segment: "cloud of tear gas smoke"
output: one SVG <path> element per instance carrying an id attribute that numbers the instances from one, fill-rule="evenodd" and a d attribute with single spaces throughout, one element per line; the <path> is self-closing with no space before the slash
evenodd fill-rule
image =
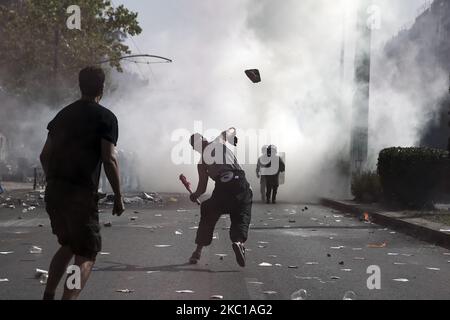
<path id="1" fill-rule="evenodd" d="M 286 185 L 280 189 L 280 198 L 292 200 L 304 200 L 326 195 L 342 195 L 348 191 L 341 173 L 344 161 L 348 159 L 349 150 L 355 31 L 357 1 L 348 0 L 334 1 L 324 0 L 286 1 L 256 0 L 232 0 L 224 2 L 206 1 L 154 1 L 144 5 L 130 0 L 121 2 L 139 12 L 144 33 L 137 41 L 142 52 L 157 53 L 175 59 L 172 65 L 153 66 L 151 71 L 145 66 L 135 70 L 151 79 L 149 86 L 135 90 L 128 88 L 126 93 L 111 98 L 108 102 L 117 113 L 121 121 L 121 147 L 136 150 L 139 156 L 141 178 L 144 186 L 156 190 L 184 190 L 178 185 L 177 176 L 183 171 L 196 182 L 196 169 L 194 165 L 175 166 L 170 159 L 174 147 L 180 145 L 180 139 L 173 141 L 173 132 L 179 128 L 193 133 L 195 121 L 201 121 L 204 129 L 223 129 L 233 126 L 244 129 L 264 130 L 272 135 L 270 142 L 276 144 L 279 150 L 287 153 Z M 371 164 L 375 163 L 377 152 L 384 146 L 416 144 L 423 122 L 425 96 L 420 99 L 395 92 L 385 81 L 387 60 L 374 59 L 371 73 L 377 85 L 372 88 L 370 131 Z M 380 7 L 381 27 L 373 33 L 373 52 L 375 57 L 379 57 L 383 45 L 407 22 L 413 19 L 422 0 L 374 0 L 374 4 Z M 254 85 L 244 76 L 244 69 L 259 68 L 262 74 L 262 83 Z M 343 29 L 345 33 L 345 74 L 341 82 L 340 59 Z M 249 152 L 257 152 L 266 141 L 263 134 L 258 143 L 247 147 L 247 154 L 238 154 L 244 163 Z M 254 172 L 254 166 L 245 166 L 257 196 L 259 187 Z M 411 84 L 420 86 L 420 80 Z M 189 148 L 187 138 L 184 145 Z"/>
<path id="2" fill-rule="evenodd" d="M 137 165 L 142 187 L 148 190 L 163 191 L 185 191 L 178 181 L 178 175 L 183 172 L 195 183 L 196 171 L 194 157 L 187 140 L 175 135 L 180 132 L 193 133 L 200 123 L 205 130 L 212 129 L 221 130 L 234 126 L 248 133 L 252 130 L 259 133 L 259 142 L 249 144 L 250 137 L 240 137 L 247 150 L 238 154 L 241 161 L 249 164 L 246 168 L 257 198 L 259 186 L 255 176 L 255 154 L 268 142 L 278 145 L 278 150 L 287 154 L 286 184 L 280 188 L 280 198 L 290 200 L 309 200 L 321 196 L 346 194 L 348 188 L 341 174 L 349 154 L 350 129 L 356 13 L 356 0 L 286 0 L 282 1 L 256 0 L 205 1 L 201 0 L 155 0 L 151 1 L 117 0 L 133 10 L 137 10 L 144 32 L 140 37 L 134 39 L 142 53 L 153 53 L 174 59 L 174 64 L 128 66 L 138 75 L 149 80 L 149 84 L 139 83 L 126 75 L 117 75 L 116 79 L 119 89 L 116 93 L 105 97 L 103 103 L 116 113 L 120 122 L 120 135 L 119 148 L 135 152 L 138 160 Z M 388 67 L 390 62 L 378 58 L 385 42 L 394 35 L 403 24 L 413 19 L 422 0 L 373 0 L 380 7 L 381 26 L 374 32 L 372 76 L 374 80 L 371 95 L 370 132 L 371 164 L 375 163 L 377 153 L 382 147 L 396 145 L 413 145 L 417 143 L 427 111 L 425 107 L 428 97 L 396 92 L 387 81 L 395 71 Z M 175 165 L 172 160 L 174 148 L 182 146 L 190 152 L 191 164 Z M 54 114 L 39 118 L 32 114 L 23 123 L 32 123 L 45 140 L 45 125 Z M 244 70 L 257 67 L 262 73 L 262 83 L 254 85 L 245 75 Z M 345 69 L 343 81 L 341 77 L 340 60 L 343 31 L 345 31 Z M 411 87 L 420 86 L 420 80 L 411 82 Z M 433 88 L 441 88 L 440 77 Z M 212 139 L 215 133 L 207 131 L 206 136 Z"/>

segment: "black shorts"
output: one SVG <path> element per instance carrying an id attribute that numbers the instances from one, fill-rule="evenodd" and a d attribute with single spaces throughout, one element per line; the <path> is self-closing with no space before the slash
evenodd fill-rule
<path id="1" fill-rule="evenodd" d="M 46 209 L 49 215 L 53 232 L 57 237 L 60 245 L 70 247 L 72 251 L 75 255 L 94 260 L 101 249 L 101 241 L 98 208 L 98 196 L 96 192 L 81 187 L 54 182 L 49 182 L 47 186 L 45 195 Z"/>

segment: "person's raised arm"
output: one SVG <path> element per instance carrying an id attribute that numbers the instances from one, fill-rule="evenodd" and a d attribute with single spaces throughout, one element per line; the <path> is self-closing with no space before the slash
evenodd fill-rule
<path id="1" fill-rule="evenodd" d="M 51 139 L 49 134 L 48 136 L 42 151 L 40 155 L 40 161 L 43 169 L 46 176 L 48 175 L 48 169 L 51 151 Z"/>
<path id="2" fill-rule="evenodd" d="M 105 173 L 115 195 L 114 199 L 115 199 L 114 203 L 113 214 L 119 216 L 125 211 L 122 197 L 120 185 L 119 164 L 118 162 L 114 144 L 102 138 L 101 149 L 101 156 L 104 167 Z"/>
<path id="3" fill-rule="evenodd" d="M 223 143 L 229 142 L 231 145 L 237 146 L 238 142 L 237 134 L 236 129 L 232 127 L 232 128 L 229 129 L 221 133 L 214 141 L 218 142 Z"/>
<path id="4" fill-rule="evenodd" d="M 198 184 L 197 189 L 190 197 L 190 198 L 192 202 L 196 202 L 200 196 L 204 194 L 206 192 L 209 178 L 205 166 L 199 163 L 198 168 L 199 181 Z"/>

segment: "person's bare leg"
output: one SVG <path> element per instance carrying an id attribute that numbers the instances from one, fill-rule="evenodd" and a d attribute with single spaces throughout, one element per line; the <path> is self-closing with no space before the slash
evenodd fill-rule
<path id="1" fill-rule="evenodd" d="M 192 264 L 197 264 L 201 257 L 202 249 L 203 251 L 203 246 L 197 245 L 197 247 L 195 251 L 193 253 L 190 259 L 189 258 L 189 263 Z"/>
<path id="2" fill-rule="evenodd" d="M 70 248 L 66 246 L 62 246 L 55 254 L 52 260 L 49 268 L 49 272 L 46 286 L 44 294 L 44 300 L 50 300 L 54 299 L 56 289 L 62 278 L 66 272 L 69 263 L 73 256 L 73 254 Z"/>
<path id="3" fill-rule="evenodd" d="M 67 280 L 64 288 L 64 292 L 62 300 L 76 300 L 85 286 L 90 275 L 95 262 L 94 260 L 86 258 L 79 256 L 75 256 L 75 266 L 78 266 L 80 268 L 81 276 L 80 282 L 81 286 L 79 289 L 71 289 L 67 288 Z"/>

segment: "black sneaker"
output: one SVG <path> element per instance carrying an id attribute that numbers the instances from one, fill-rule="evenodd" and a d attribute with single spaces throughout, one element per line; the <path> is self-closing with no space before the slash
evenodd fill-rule
<path id="1" fill-rule="evenodd" d="M 197 251 L 194 251 L 190 259 L 189 258 L 189 263 L 193 265 L 197 264 L 201 257 L 201 253 Z"/>
<path id="2" fill-rule="evenodd" d="M 243 244 L 239 242 L 234 242 L 232 245 L 232 247 L 235 253 L 237 263 L 242 267 L 245 267 L 245 248 Z"/>

